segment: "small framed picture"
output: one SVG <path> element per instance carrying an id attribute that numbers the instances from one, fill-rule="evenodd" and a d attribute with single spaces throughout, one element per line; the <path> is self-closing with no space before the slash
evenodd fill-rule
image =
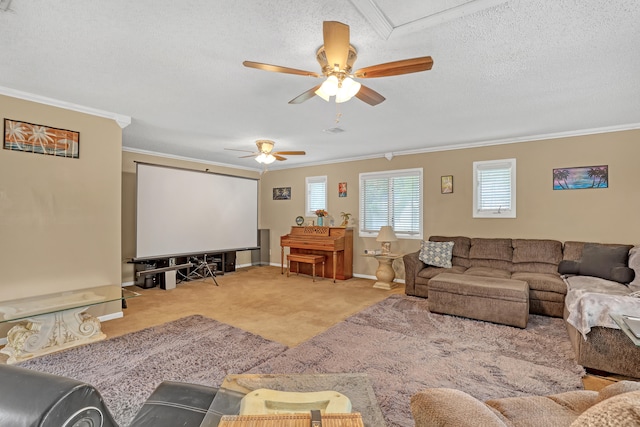
<path id="1" fill-rule="evenodd" d="M 341 197 L 347 197 L 347 182 L 340 182 L 338 185 L 338 196 Z"/>
<path id="2" fill-rule="evenodd" d="M 273 188 L 273 200 L 290 200 L 291 198 L 291 187 L 279 187 L 277 188 Z"/>
<path id="3" fill-rule="evenodd" d="M 448 175 L 446 176 L 441 176 L 441 194 L 448 194 L 453 193 L 453 177 L 452 175 Z"/>

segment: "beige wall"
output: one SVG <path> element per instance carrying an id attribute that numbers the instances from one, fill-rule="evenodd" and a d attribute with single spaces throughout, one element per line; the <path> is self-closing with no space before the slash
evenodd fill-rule
<path id="1" fill-rule="evenodd" d="M 94 116 L 0 95 L 0 117 L 80 132 L 80 159 L 72 159 L 0 149 L 0 272 L 0 301 L 47 294 L 62 291 L 114 284 L 114 293 L 119 294 L 121 258 L 120 223 L 120 167 L 122 143 L 122 130 L 114 120 Z M 120 311 L 118 304 L 108 306 L 107 312 Z"/>
<path id="2" fill-rule="evenodd" d="M 126 283 L 136 282 L 134 266 L 126 261 L 135 257 L 135 245 L 136 235 L 135 220 L 136 188 L 136 162 L 140 162 L 189 169 L 203 171 L 207 169 L 212 172 L 244 177 L 255 178 L 261 177 L 258 172 L 219 166 L 191 161 L 182 160 L 145 154 L 123 151 L 122 156 L 122 251 L 123 258 L 121 282 Z M 251 261 L 251 255 L 249 251 L 237 252 L 236 265 L 249 265 Z M 176 203 L 180 203 L 180 195 L 176 195 Z"/>
<path id="3" fill-rule="evenodd" d="M 637 218 L 640 211 L 640 188 L 637 170 L 640 164 L 640 130 L 629 131 L 446 151 L 394 157 L 390 162 L 384 158 L 270 172 L 264 175 L 261 183 L 262 227 L 271 229 L 271 262 L 280 262 L 279 236 L 288 233 L 297 215 L 304 215 L 305 201 L 305 176 L 328 175 L 328 210 L 336 225 L 341 222 L 340 212 L 349 212 L 354 215 L 356 231 L 354 238 L 354 274 L 374 276 L 377 261 L 359 256 L 366 249 L 379 248 L 374 238 L 360 238 L 357 234 L 359 173 L 377 171 L 422 167 L 424 171 L 424 235 L 464 235 L 474 237 L 510 237 L 631 243 L 640 244 L 640 222 Z M 472 219 L 472 165 L 474 161 L 517 158 L 517 219 Z M 594 165 L 609 165 L 609 188 L 560 191 L 552 190 L 552 168 Z M 404 253 L 419 250 L 419 240 L 402 240 L 392 244 L 392 251 Z M 288 201 L 272 200 L 271 191 L 273 187 L 292 187 L 292 199 Z M 440 194 L 440 179 L 442 175 L 454 175 L 454 194 Z M 338 182 L 348 182 L 348 194 L 346 198 L 338 198 Z M 402 278 L 402 262 L 396 262 L 394 266 Z"/>

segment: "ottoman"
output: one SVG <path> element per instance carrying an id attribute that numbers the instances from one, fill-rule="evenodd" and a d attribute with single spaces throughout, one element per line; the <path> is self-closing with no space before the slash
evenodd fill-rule
<path id="1" fill-rule="evenodd" d="M 480 320 L 523 328 L 527 326 L 529 311 L 529 290 L 528 283 L 520 280 L 447 273 L 441 273 L 429 280 L 428 297 L 430 312 L 455 315 Z"/>

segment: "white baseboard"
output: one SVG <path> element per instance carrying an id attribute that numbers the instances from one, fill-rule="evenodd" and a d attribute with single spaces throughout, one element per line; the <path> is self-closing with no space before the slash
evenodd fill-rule
<path id="1" fill-rule="evenodd" d="M 136 284 L 135 281 L 130 281 L 128 282 L 123 282 L 121 286 L 123 287 L 132 286 Z"/>

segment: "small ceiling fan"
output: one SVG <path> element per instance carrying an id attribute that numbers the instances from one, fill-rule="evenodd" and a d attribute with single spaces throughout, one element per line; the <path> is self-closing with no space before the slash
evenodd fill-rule
<path id="1" fill-rule="evenodd" d="M 393 76 L 430 70 L 434 63 L 430 56 L 419 57 L 380 64 L 367 67 L 352 72 L 352 68 L 357 56 L 357 51 L 350 43 L 350 33 L 348 25 L 335 21 L 323 21 L 323 37 L 324 43 L 316 53 L 316 58 L 322 69 L 321 74 L 314 72 L 279 66 L 249 61 L 243 61 L 244 66 L 268 71 L 292 74 L 319 78 L 325 75 L 326 79 L 323 83 L 312 88 L 289 101 L 290 104 L 299 104 L 317 95 L 327 101 L 334 95 L 336 103 L 345 102 L 354 96 L 368 104 L 374 106 L 384 101 L 384 97 L 375 91 L 357 82 L 352 78 L 371 78 Z"/>
<path id="2" fill-rule="evenodd" d="M 276 160 L 281 161 L 287 160 L 287 158 L 282 155 L 305 155 L 306 151 L 272 151 L 276 142 L 270 140 L 257 140 L 256 145 L 258 149 L 258 152 L 252 152 L 248 150 L 244 150 L 227 148 L 226 150 L 248 152 L 252 154 L 239 157 L 242 158 L 255 157 L 256 161 L 263 164 L 270 164 Z"/>

